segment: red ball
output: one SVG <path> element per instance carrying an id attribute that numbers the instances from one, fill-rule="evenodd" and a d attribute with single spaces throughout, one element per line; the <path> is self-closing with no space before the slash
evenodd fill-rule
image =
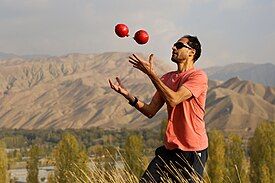
<path id="1" fill-rule="evenodd" d="M 148 42 L 149 38 L 149 37 L 148 33 L 144 30 L 140 30 L 136 32 L 134 36 L 134 40 L 139 44 L 146 44 Z"/>
<path id="2" fill-rule="evenodd" d="M 129 31 L 128 27 L 124 24 L 117 24 L 115 27 L 115 33 L 120 37 L 130 36 L 128 35 Z"/>

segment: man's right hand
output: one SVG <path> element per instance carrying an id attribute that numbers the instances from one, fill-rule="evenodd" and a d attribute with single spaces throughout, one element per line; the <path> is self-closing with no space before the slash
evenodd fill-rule
<path id="1" fill-rule="evenodd" d="M 109 78 L 109 81 L 110 87 L 118 93 L 122 95 L 127 99 L 128 99 L 130 98 L 128 90 L 123 86 L 119 78 L 117 76 L 116 79 L 118 83 L 119 84 L 113 84 L 111 80 Z"/>

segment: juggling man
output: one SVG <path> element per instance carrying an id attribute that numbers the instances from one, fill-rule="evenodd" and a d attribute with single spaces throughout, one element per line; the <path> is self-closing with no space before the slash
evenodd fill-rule
<path id="1" fill-rule="evenodd" d="M 184 35 L 172 46 L 172 55 L 171 60 L 177 64 L 177 70 L 169 72 L 159 78 L 153 66 L 153 54 L 150 55 L 148 61 L 142 59 L 134 54 L 128 58 L 133 67 L 143 72 L 150 79 L 157 91 L 154 94 L 150 103 L 146 104 L 130 93 L 123 85 L 117 76 L 117 85 L 109 80 L 110 87 L 118 93 L 125 97 L 133 107 L 149 118 L 152 118 L 161 108 L 165 103 L 167 106 L 168 118 L 168 122 L 164 140 L 164 145 L 156 149 L 155 156 L 148 166 L 141 179 L 140 182 L 161 182 L 165 176 L 176 182 L 181 182 L 181 176 L 190 182 L 194 182 L 196 179 L 201 180 L 203 175 L 204 168 L 208 155 L 208 139 L 206 131 L 204 118 L 206 97 L 208 85 L 208 80 L 207 76 L 203 70 L 195 68 L 194 64 L 201 55 L 201 45 L 197 37 L 188 35 Z"/>

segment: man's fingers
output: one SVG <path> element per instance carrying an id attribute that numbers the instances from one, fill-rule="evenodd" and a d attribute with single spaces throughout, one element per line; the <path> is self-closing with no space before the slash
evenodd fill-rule
<path id="1" fill-rule="evenodd" d="M 111 87 L 113 85 L 110 79 L 108 80 L 110 85 Z"/>
<path id="2" fill-rule="evenodd" d="M 114 86 L 111 80 L 109 78 L 109 83 L 112 89 L 114 89 Z"/>
<path id="3" fill-rule="evenodd" d="M 117 77 L 116 78 L 116 79 L 119 84 L 119 85 L 123 87 L 123 86 L 120 79 Z"/>
<path id="4" fill-rule="evenodd" d="M 140 62 L 139 60 L 130 56 L 129 59 L 133 62 L 137 63 Z"/>
<path id="5" fill-rule="evenodd" d="M 129 61 L 130 63 L 134 65 L 137 65 L 137 63 L 130 60 Z"/>
<path id="6" fill-rule="evenodd" d="M 119 86 L 112 83 L 112 82 L 109 78 L 109 81 L 110 85 L 113 90 L 118 91 L 119 90 Z"/>
<path id="7" fill-rule="evenodd" d="M 139 59 L 135 54 L 132 55 L 139 61 L 141 61 L 140 57 Z"/>
<path id="8" fill-rule="evenodd" d="M 154 55 L 152 54 L 150 54 L 149 59 L 150 67 L 152 67 L 153 59 Z"/>
<path id="9" fill-rule="evenodd" d="M 154 54 L 150 54 L 149 58 L 149 62 L 151 62 L 153 60 Z"/>

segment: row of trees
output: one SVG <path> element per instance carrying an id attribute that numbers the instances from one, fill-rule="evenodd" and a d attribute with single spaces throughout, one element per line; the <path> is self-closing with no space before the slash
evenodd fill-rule
<path id="1" fill-rule="evenodd" d="M 92 172 L 88 164 L 89 160 L 88 156 L 84 149 L 77 140 L 76 137 L 71 134 L 67 133 L 63 137 L 54 150 L 53 155 L 55 163 L 55 172 L 48 177 L 48 182 L 68 183 L 75 182 L 89 182 L 89 177 L 91 176 Z M 145 158 L 142 153 L 143 151 L 143 144 L 141 136 L 135 135 L 129 135 L 126 141 L 125 150 L 123 153 L 127 166 L 126 167 L 127 171 L 134 173 L 136 176 L 140 176 L 144 169 L 144 162 L 146 162 Z M 39 151 L 37 146 L 33 146 L 30 150 L 30 158 L 27 164 L 28 175 L 27 180 L 28 183 L 38 183 L 38 161 Z M 102 164 L 102 169 L 107 171 L 113 168 L 108 165 L 115 166 L 116 161 L 115 156 L 117 151 L 112 148 L 106 148 L 104 154 L 103 158 L 94 162 Z"/>
<path id="2" fill-rule="evenodd" d="M 254 135 L 249 141 L 248 149 L 245 149 L 242 139 L 238 135 L 230 134 L 226 139 L 222 132 L 214 130 L 209 133 L 209 157 L 206 168 L 205 178 L 206 182 L 218 183 L 223 182 L 257 182 L 270 183 L 275 182 L 274 174 L 275 162 L 274 156 L 275 150 L 275 123 L 262 123 L 256 130 Z M 84 145 L 72 134 L 66 133 L 54 148 L 52 155 L 55 165 L 55 172 L 49 176 L 49 182 L 58 182 L 62 183 L 73 182 L 88 182 L 93 173 L 93 169 L 89 164 L 89 159 Z M 131 134 L 127 136 L 124 147 L 119 149 L 125 161 L 124 167 L 136 176 L 140 177 L 146 167 L 148 162 L 148 158 L 144 156 L 145 152 L 143 137 L 139 134 Z M 94 146 L 92 150 L 94 154 L 93 162 L 100 164 L 105 171 L 113 169 L 117 161 L 122 160 L 114 146 L 105 146 L 105 149 L 100 146 Z M 38 170 L 39 158 L 42 153 L 38 146 L 33 145 L 29 151 L 29 158 L 27 164 L 28 175 L 27 180 L 30 183 L 38 183 Z M 0 143 L 0 183 L 8 183 L 8 159 L 5 150 L 4 143 Z"/>
<path id="3" fill-rule="evenodd" d="M 52 129 L 38 130 L 28 130 L 20 129 L 16 130 L 6 129 L 1 129 L 0 134 L 0 139 L 6 143 L 7 148 L 14 149 L 20 149 L 20 153 L 25 153 L 21 156 L 27 156 L 27 149 L 32 145 L 37 144 L 41 144 L 40 148 L 44 148 L 43 151 L 45 154 L 49 154 L 52 150 L 62 138 L 62 134 L 67 133 L 73 134 L 88 150 L 91 147 L 98 146 L 102 146 L 106 147 L 109 146 L 113 146 L 122 148 L 125 144 L 125 140 L 129 135 L 133 134 L 137 134 L 143 137 L 144 145 L 146 149 L 153 149 L 159 145 L 160 145 L 162 140 L 159 136 L 159 128 L 149 129 L 136 130 L 124 129 L 126 128 L 115 130 L 104 130 L 100 128 L 93 127 L 89 129 L 68 129 L 62 130 L 60 129 L 56 130 Z"/>
<path id="4" fill-rule="evenodd" d="M 234 134 L 230 134 L 225 140 L 223 133 L 215 130 L 210 132 L 209 135 L 210 142 L 209 149 L 209 160 L 206 169 L 208 176 L 212 183 L 231 182 L 240 182 L 271 183 L 275 182 L 275 132 L 275 122 L 266 122 L 259 125 L 256 130 L 253 137 L 249 141 L 247 151 L 245 151 L 244 145 L 241 138 Z"/>

